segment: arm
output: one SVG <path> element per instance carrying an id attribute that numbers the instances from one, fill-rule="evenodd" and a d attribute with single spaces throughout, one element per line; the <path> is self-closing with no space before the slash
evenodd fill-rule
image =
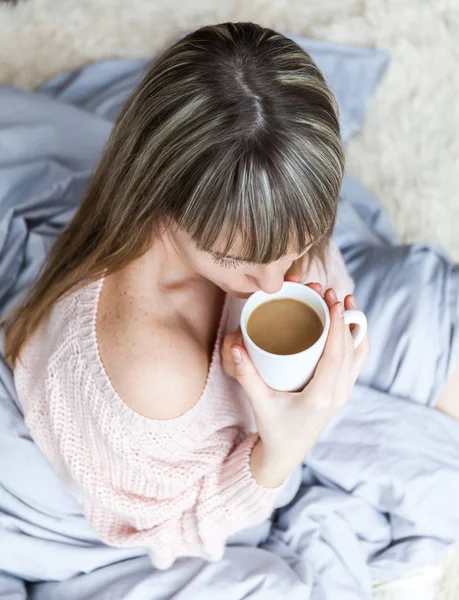
<path id="1" fill-rule="evenodd" d="M 109 545 L 120 546 L 143 546 L 147 548 L 152 561 L 158 568 L 166 569 L 180 556 L 198 556 L 217 561 L 223 555 L 226 539 L 235 532 L 260 522 L 269 517 L 280 488 L 265 488 L 258 484 L 251 472 L 249 463 L 252 449 L 259 437 L 252 433 L 235 446 L 220 466 L 197 478 L 190 486 L 175 497 L 159 497 L 164 492 L 158 488 L 158 498 L 154 496 L 154 482 L 149 480 L 148 491 L 145 495 L 135 494 L 128 488 L 120 489 L 100 474 L 94 479 L 90 490 L 80 481 L 77 493 L 89 522 L 98 536 Z M 180 478 L 180 468 L 168 475 Z"/>

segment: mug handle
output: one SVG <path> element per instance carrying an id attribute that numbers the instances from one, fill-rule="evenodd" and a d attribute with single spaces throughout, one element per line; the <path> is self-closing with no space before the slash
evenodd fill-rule
<path id="1" fill-rule="evenodd" d="M 354 340 L 354 347 L 357 348 L 364 338 L 367 332 L 367 319 L 365 315 L 362 311 L 358 310 L 346 310 L 344 313 L 344 320 L 346 325 L 355 324 L 357 326 L 352 333 L 352 336 Z"/>

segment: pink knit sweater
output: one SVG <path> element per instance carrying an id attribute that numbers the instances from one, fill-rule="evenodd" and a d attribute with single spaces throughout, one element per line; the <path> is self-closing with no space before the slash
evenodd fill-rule
<path id="1" fill-rule="evenodd" d="M 15 371 L 15 384 L 32 436 L 80 503 L 95 533 L 108 545 L 146 547 L 155 566 L 167 569 L 179 556 L 200 556 L 214 561 L 222 557 L 227 537 L 269 517 L 282 486 L 275 489 L 262 488 L 254 479 L 249 468 L 250 453 L 257 438 L 252 412 L 240 386 L 222 371 L 220 349 L 223 336 L 237 326 L 243 302 L 226 297 L 206 385 L 196 404 L 182 416 L 169 420 L 153 420 L 136 413 L 124 403 L 113 388 L 99 356 L 95 326 L 98 301 L 103 279 L 79 289 L 57 303 L 24 348 Z M 342 296 L 353 289 L 339 253 L 333 246 L 329 258 L 329 282 Z M 305 279 L 324 281 L 324 274 L 315 263 Z"/>

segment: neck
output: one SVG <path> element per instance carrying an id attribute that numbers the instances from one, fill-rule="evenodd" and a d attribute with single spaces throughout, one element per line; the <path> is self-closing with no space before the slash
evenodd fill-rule
<path id="1" fill-rule="evenodd" d="M 165 230 L 161 236 L 154 240 L 149 250 L 143 255 L 131 263 L 126 268 L 129 274 L 129 278 L 135 279 L 147 291 L 152 289 L 152 286 L 164 292 L 178 290 L 188 285 L 206 281 L 202 276 L 195 271 L 182 255 L 173 237 L 169 231 Z"/>

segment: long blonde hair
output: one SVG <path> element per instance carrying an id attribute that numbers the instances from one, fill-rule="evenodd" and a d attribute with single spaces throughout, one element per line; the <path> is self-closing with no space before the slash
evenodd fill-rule
<path id="1" fill-rule="evenodd" d="M 173 223 L 189 232 L 200 250 L 211 251 L 224 240 L 228 252 L 238 236 L 242 236 L 243 258 L 251 262 L 268 263 L 293 250 L 301 252 L 313 241 L 312 253 L 322 255 L 333 227 L 344 168 L 344 155 L 340 135 L 336 101 L 317 66 L 303 49 L 284 35 L 250 22 L 231 22 L 202 27 L 180 39 L 151 63 L 141 83 L 133 92 L 117 120 L 103 155 L 76 213 L 55 244 L 39 276 L 23 301 L 5 320 L 5 355 L 14 366 L 22 347 L 54 303 L 73 289 L 116 271 L 147 251 L 161 223 Z"/>

